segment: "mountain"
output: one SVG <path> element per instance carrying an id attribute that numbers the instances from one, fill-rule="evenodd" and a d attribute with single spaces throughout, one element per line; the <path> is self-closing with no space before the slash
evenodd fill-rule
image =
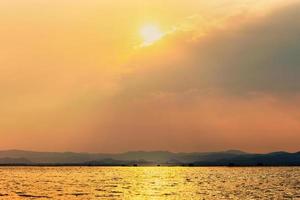
<path id="1" fill-rule="evenodd" d="M 242 155 L 247 153 L 235 150 L 226 151 L 222 152 L 213 152 L 191 153 L 174 153 L 166 151 L 133 151 L 124 153 L 116 154 L 99 154 L 85 153 L 63 152 L 37 152 L 33 151 L 13 150 L 7 150 L 5 151 L 0 151 L 0 158 L 6 157 L 13 158 L 25 158 L 35 163 L 78 163 L 87 162 L 93 160 L 113 159 L 122 161 L 135 160 L 144 160 L 148 162 L 159 163 L 165 163 L 171 160 L 177 160 L 180 162 L 187 163 L 199 161 L 204 160 L 216 160 L 220 158 L 229 158 L 233 157 L 237 155 Z"/>
<path id="2" fill-rule="evenodd" d="M 300 166 L 300 152 L 293 153 L 283 152 L 272 152 L 274 153 L 264 154 L 249 154 L 239 155 L 235 157 L 229 158 L 222 158 L 217 160 L 211 161 L 207 160 L 194 162 L 193 165 L 200 166 L 208 166 L 206 165 L 221 166 L 227 165 L 234 166 Z"/>
<path id="3" fill-rule="evenodd" d="M 5 158 L 0 158 L 0 164 L 30 164 L 33 163 L 29 160 L 24 158 L 15 158 L 3 157 Z"/>
<path id="4" fill-rule="evenodd" d="M 282 166 L 291 165 L 300 165 L 300 152 L 295 153 L 281 152 L 275 152 L 267 154 L 258 154 L 248 153 L 237 150 L 232 150 L 216 152 L 205 152 L 183 153 L 174 153 L 166 151 L 133 151 L 124 153 L 114 154 L 81 153 L 67 152 L 41 152 L 17 150 L 9 150 L 5 151 L 0 151 L 0 164 L 16 164 L 23 163 L 51 165 L 127 165 L 132 165 L 136 164 L 141 165 L 153 165 L 157 164 L 172 165 L 188 165 L 188 164 L 197 166 L 214 165 L 218 166 L 231 165 L 243 166 L 246 165 L 284 165 Z"/>
<path id="5" fill-rule="evenodd" d="M 102 159 L 111 157 L 108 155 L 95 154 L 83 153 L 63 152 L 37 152 L 33 151 L 13 150 L 7 150 L 5 151 L 0 151 L 0 158 L 6 157 L 13 158 L 25 158 L 35 163 L 70 163 L 89 162 L 87 161 Z"/>

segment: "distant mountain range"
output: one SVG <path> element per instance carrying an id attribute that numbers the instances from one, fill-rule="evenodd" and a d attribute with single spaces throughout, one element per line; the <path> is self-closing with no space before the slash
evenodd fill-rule
<path id="1" fill-rule="evenodd" d="M 117 154 L 80 153 L 68 152 L 40 152 L 16 150 L 7 150 L 5 151 L 0 151 L 0 165 L 69 165 L 106 166 L 137 165 L 178 165 L 201 166 L 300 166 L 300 152 L 293 153 L 283 152 L 276 152 L 265 154 L 258 154 L 248 153 L 237 150 L 233 150 L 217 152 L 206 152 L 184 153 L 174 153 L 166 151 L 135 151 Z"/>

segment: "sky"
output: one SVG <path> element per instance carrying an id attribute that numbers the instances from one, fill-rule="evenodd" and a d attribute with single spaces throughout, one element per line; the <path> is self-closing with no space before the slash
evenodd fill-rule
<path id="1" fill-rule="evenodd" d="M 20 149 L 46 151 L 109 152 L 166 150 L 177 152 L 216 151 L 231 149 L 238 149 L 251 152 L 268 152 L 281 150 L 295 152 L 300 150 L 300 0 L 294 0 L 163 0 L 76 0 L 1 0 L 0 6 L 0 149 Z"/>

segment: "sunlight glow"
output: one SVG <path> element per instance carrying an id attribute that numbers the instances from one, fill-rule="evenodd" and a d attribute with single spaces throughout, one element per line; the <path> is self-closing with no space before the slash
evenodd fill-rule
<path id="1" fill-rule="evenodd" d="M 158 26 L 151 24 L 146 24 L 148 25 L 144 25 L 140 30 L 140 34 L 142 38 L 143 42 L 142 46 L 147 46 L 151 45 L 155 42 L 159 40 L 163 37 L 164 34 L 163 33 L 159 28 Z"/>

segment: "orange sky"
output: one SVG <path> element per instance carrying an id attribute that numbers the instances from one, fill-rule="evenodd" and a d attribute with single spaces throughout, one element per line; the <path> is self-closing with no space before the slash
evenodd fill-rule
<path id="1" fill-rule="evenodd" d="M 280 150 L 300 151 L 300 127 L 300 27 L 297 23 L 300 19 L 300 0 L 216 0 L 208 1 L 191 0 L 165 1 L 123 0 L 83 1 L 57 0 L 51 1 L 29 0 L 5 0 L 0 3 L 0 149 L 21 149 L 51 151 L 119 152 L 133 150 L 208 151 L 235 149 L 256 152 L 267 152 Z"/>

